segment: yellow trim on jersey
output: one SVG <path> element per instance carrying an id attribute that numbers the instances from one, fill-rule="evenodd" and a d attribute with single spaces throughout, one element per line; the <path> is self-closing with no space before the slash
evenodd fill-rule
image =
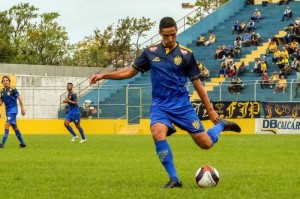
<path id="1" fill-rule="evenodd" d="M 190 52 L 194 52 L 192 50 L 186 47 L 179 44 L 179 47 Z"/>
<path id="2" fill-rule="evenodd" d="M 170 51 L 170 49 L 169 48 L 165 48 L 166 53 L 167 55 Z"/>
<path id="3" fill-rule="evenodd" d="M 150 47 L 151 47 L 159 45 L 161 42 L 161 41 L 158 42 L 150 45 Z"/>

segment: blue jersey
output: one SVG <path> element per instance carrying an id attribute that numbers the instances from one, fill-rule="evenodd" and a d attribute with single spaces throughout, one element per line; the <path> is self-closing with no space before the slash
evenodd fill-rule
<path id="1" fill-rule="evenodd" d="M 19 97 L 19 94 L 16 88 L 7 87 L 9 88 L 5 88 L 1 89 L 1 99 L 4 103 L 6 108 L 6 115 L 13 114 L 17 114 L 18 112 L 17 98 Z"/>
<path id="2" fill-rule="evenodd" d="M 69 107 L 69 113 L 80 113 L 80 109 L 79 109 L 78 105 L 73 105 L 75 104 L 68 103 Z M 70 92 L 72 93 L 68 93 L 68 99 L 72 101 L 77 101 L 77 94 L 74 92 Z"/>
<path id="3" fill-rule="evenodd" d="M 183 108 L 187 106 L 192 106 L 185 85 L 187 81 L 187 77 L 191 80 L 199 79 L 200 71 L 194 56 L 191 50 L 184 47 L 178 44 L 173 50 L 169 51 L 169 49 L 164 47 L 161 42 L 160 44 L 153 45 L 144 50 L 140 57 L 136 60 L 133 66 L 135 69 L 141 72 L 145 72 L 151 69 L 152 95 L 152 106 L 160 106 L 166 108 Z"/>

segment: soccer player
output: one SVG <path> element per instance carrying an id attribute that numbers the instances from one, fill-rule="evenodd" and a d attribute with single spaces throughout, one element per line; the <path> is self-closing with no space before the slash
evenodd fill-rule
<path id="1" fill-rule="evenodd" d="M 81 116 L 80 110 L 78 106 L 77 94 L 74 92 L 73 91 L 73 84 L 71 83 L 67 83 L 67 87 L 68 95 L 63 102 L 64 103 L 68 103 L 69 107 L 69 110 L 64 122 L 64 125 L 67 129 L 73 136 L 73 137 L 70 142 L 74 142 L 78 137 L 77 135 L 69 124 L 73 121 L 80 134 L 82 138 L 80 142 L 81 143 L 82 143 L 86 142 L 86 138 L 82 128 L 80 125 L 80 114 Z"/>
<path id="2" fill-rule="evenodd" d="M 22 100 L 16 88 L 14 88 L 10 87 L 11 80 L 10 80 L 9 76 L 3 76 L 2 79 L 1 83 L 3 84 L 4 88 L 1 89 L 0 106 L 4 103 L 5 104 L 6 114 L 7 119 L 5 125 L 4 135 L 2 139 L 2 141 L 0 145 L 0 148 L 4 148 L 7 139 L 9 134 L 9 129 L 11 125 L 13 129 L 14 130 L 17 137 L 20 142 L 20 148 L 22 148 L 26 147 L 26 145 L 23 139 L 20 131 L 17 126 L 16 117 L 18 113 L 18 110 L 17 99 L 19 102 L 21 110 L 21 114 L 24 116 L 25 115 L 25 111 L 24 109 Z"/>
<path id="3" fill-rule="evenodd" d="M 145 49 L 139 58 L 137 58 L 132 66 L 114 72 L 92 75 L 89 80 L 91 84 L 95 84 L 98 80 L 105 79 L 112 79 L 116 80 L 134 77 L 139 72 L 143 73 L 151 69 L 152 95 L 152 102 L 150 114 L 150 126 L 151 132 L 155 145 L 157 154 L 162 164 L 170 177 L 170 181 L 162 187 L 167 188 L 182 187 L 182 184 L 177 174 L 173 159 L 172 151 L 166 139 L 170 135 L 175 132 L 174 124 L 182 129 L 186 130 L 198 146 L 203 149 L 209 149 L 217 142 L 221 132 L 225 130 L 230 130 L 240 132 L 240 127 L 235 123 L 220 119 L 218 114 L 214 110 L 206 93 L 199 79 L 200 71 L 194 56 L 190 50 L 180 45 L 176 42 L 177 30 L 176 22 L 170 17 L 166 17 L 160 20 L 159 29 L 159 33 L 162 37 L 162 41 Z M 206 132 L 198 116 L 192 106 L 185 84 L 187 81 L 187 77 L 189 78 L 205 106 L 211 121 L 215 123 L 215 126 Z"/>

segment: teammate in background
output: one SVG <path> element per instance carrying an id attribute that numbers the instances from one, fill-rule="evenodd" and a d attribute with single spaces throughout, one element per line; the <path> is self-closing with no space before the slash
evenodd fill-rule
<path id="1" fill-rule="evenodd" d="M 0 148 L 4 148 L 7 139 L 9 134 L 9 129 L 11 125 L 13 129 L 14 130 L 17 137 L 20 142 L 20 148 L 22 148 L 26 147 L 26 145 L 23 139 L 20 131 L 17 126 L 16 117 L 18 113 L 18 109 L 17 100 L 18 100 L 20 105 L 21 113 L 24 117 L 25 113 L 24 109 L 22 100 L 16 88 L 11 88 L 10 85 L 11 81 L 9 77 L 7 76 L 3 76 L 2 79 L 1 83 L 3 84 L 4 88 L 1 89 L 0 106 L 4 103 L 5 105 L 6 111 L 6 115 L 7 119 L 5 125 L 4 135 L 2 141 L 0 145 Z"/>
<path id="2" fill-rule="evenodd" d="M 74 91 L 73 93 L 73 84 L 71 83 L 67 83 L 68 96 L 63 101 L 63 103 L 68 103 L 69 107 L 69 109 L 68 114 L 67 114 L 65 119 L 64 124 L 67 129 L 73 136 L 73 137 L 70 142 L 74 142 L 78 137 L 77 135 L 69 124 L 73 121 L 80 134 L 82 138 L 80 142 L 81 143 L 82 143 L 86 142 L 86 138 L 83 131 L 82 127 L 80 125 L 80 117 L 81 115 L 80 110 L 78 106 L 77 95 Z"/>
<path id="3" fill-rule="evenodd" d="M 225 130 L 231 130 L 237 132 L 241 131 L 240 127 L 236 124 L 219 118 L 219 115 L 215 112 L 205 91 L 199 79 L 200 71 L 194 56 L 190 50 L 180 45 L 176 42 L 177 31 L 177 25 L 173 18 L 167 17 L 160 20 L 159 33 L 162 38 L 162 42 L 151 46 L 145 49 L 139 58 L 137 58 L 132 66 L 111 73 L 95 74 L 90 77 L 90 83 L 93 84 L 102 79 L 110 79 L 119 80 L 133 77 L 139 72 L 143 73 L 151 69 L 152 93 L 152 102 L 150 114 L 150 126 L 151 132 L 155 145 L 157 154 L 171 180 L 162 187 L 167 188 L 182 187 L 182 184 L 177 174 L 173 159 L 172 151 L 166 139 L 169 136 L 176 131 L 173 124 L 187 131 L 197 145 L 203 149 L 209 149 L 217 142 L 221 132 Z M 187 81 L 187 76 L 191 81 L 195 89 L 203 102 L 210 118 L 216 125 L 206 132 L 199 118 L 191 104 L 185 84 Z"/>

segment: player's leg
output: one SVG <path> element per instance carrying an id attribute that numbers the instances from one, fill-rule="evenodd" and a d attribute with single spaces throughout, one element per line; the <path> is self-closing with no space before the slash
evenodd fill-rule
<path id="1" fill-rule="evenodd" d="M 75 123 L 75 125 L 78 130 L 80 134 L 82 139 L 81 139 L 80 143 L 82 143 L 86 142 L 86 138 L 83 130 L 81 126 L 80 127 L 80 122 L 76 122 L 78 123 Z"/>
<path id="2" fill-rule="evenodd" d="M 22 137 L 21 133 L 16 124 L 11 124 L 12 127 L 15 132 L 16 136 L 20 142 L 20 148 L 22 148 L 26 147 L 26 145 Z"/>
<path id="3" fill-rule="evenodd" d="M 70 125 L 70 123 L 72 120 L 71 121 L 71 116 L 68 114 L 66 117 L 65 122 L 64 120 L 64 125 L 71 134 L 72 134 L 73 138 L 72 137 L 71 142 L 74 142 L 78 137 Z"/>
<path id="4" fill-rule="evenodd" d="M 5 144 L 9 134 L 9 129 L 11 125 L 9 124 L 11 123 L 6 122 L 5 124 L 5 128 L 4 133 L 1 144 L 0 143 L 0 148 L 4 148 Z"/>
<path id="5" fill-rule="evenodd" d="M 170 181 L 162 187 L 165 188 L 182 187 L 182 185 L 178 177 L 175 166 L 173 160 L 173 156 L 172 151 L 166 139 L 168 128 L 165 124 L 159 123 L 155 123 L 155 124 L 151 126 L 151 131 L 154 142 L 155 142 L 156 152 L 161 162 L 168 174 L 170 178 Z"/>

